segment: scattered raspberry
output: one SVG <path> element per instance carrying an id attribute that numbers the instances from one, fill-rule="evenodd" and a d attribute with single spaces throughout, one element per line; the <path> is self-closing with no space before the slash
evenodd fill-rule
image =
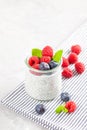
<path id="1" fill-rule="evenodd" d="M 69 63 L 68 59 L 64 57 L 63 56 L 62 60 L 63 58 L 62 67 L 68 67 Z"/>
<path id="2" fill-rule="evenodd" d="M 76 53 L 70 53 L 69 58 L 68 56 L 68 60 L 70 64 L 75 64 L 73 63 L 77 62 L 78 58 Z"/>
<path id="3" fill-rule="evenodd" d="M 67 108 L 69 113 L 71 113 L 75 111 L 76 109 L 76 104 L 72 101 L 68 101 L 67 103 L 66 101 L 65 108 Z"/>
<path id="4" fill-rule="evenodd" d="M 63 77 L 67 78 L 71 78 L 73 75 L 73 74 L 72 70 L 68 68 L 64 68 L 62 74 Z"/>
<path id="5" fill-rule="evenodd" d="M 49 63 L 51 61 L 51 57 L 47 56 L 43 56 L 40 60 L 40 62 L 44 62 Z"/>
<path id="6" fill-rule="evenodd" d="M 85 71 L 85 65 L 83 63 L 79 62 L 78 61 L 75 65 L 75 68 L 78 73 L 81 74 Z"/>
<path id="7" fill-rule="evenodd" d="M 77 55 L 81 52 L 81 48 L 80 45 L 74 45 L 71 47 L 71 51 L 77 54 Z"/>
<path id="8" fill-rule="evenodd" d="M 40 68 L 39 69 L 39 64 L 34 64 L 32 67 L 35 69 L 39 70 Z"/>
<path id="9" fill-rule="evenodd" d="M 48 46 L 45 46 L 42 51 L 42 56 L 48 56 L 52 57 L 53 55 L 53 51 L 52 47 Z"/>
<path id="10" fill-rule="evenodd" d="M 33 56 L 29 58 L 28 63 L 31 67 L 32 66 L 35 64 L 39 64 L 39 58 L 37 56 Z"/>

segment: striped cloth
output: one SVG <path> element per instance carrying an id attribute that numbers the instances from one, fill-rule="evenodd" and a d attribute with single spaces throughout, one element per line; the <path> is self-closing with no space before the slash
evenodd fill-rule
<path id="1" fill-rule="evenodd" d="M 62 83 L 63 89 L 62 87 L 62 92 L 68 92 L 71 96 L 71 100 L 75 101 L 77 105 L 77 108 L 75 112 L 71 114 L 61 113 L 62 114 L 57 114 L 54 112 L 56 107 L 61 104 L 63 103 L 60 99 L 60 97 L 59 96 L 54 99 L 54 100 L 47 102 L 41 101 L 37 101 L 28 96 L 28 95 L 25 90 L 25 83 L 23 82 L 17 86 L 15 90 L 14 90 L 10 93 L 1 101 L 3 105 L 7 107 L 15 112 L 32 120 L 42 126 L 51 130 L 87 130 L 86 125 L 87 127 L 87 71 L 80 75 L 77 75 L 75 71 L 74 70 L 74 74 L 75 74 L 73 78 L 67 79 L 62 78 Z M 69 50 L 72 44 L 79 44 L 81 45 L 83 50 L 81 54 L 79 56 L 80 61 L 82 61 L 85 65 L 87 69 L 87 50 L 86 46 L 87 42 L 87 23 L 82 26 L 67 40 L 59 47 L 64 49 L 64 55 L 67 56 L 69 52 Z M 46 108 L 46 112 L 42 115 L 38 115 L 35 111 L 35 106 L 39 103 L 43 103 Z M 70 68 L 74 69 L 74 66 L 72 65 L 71 64 Z"/>

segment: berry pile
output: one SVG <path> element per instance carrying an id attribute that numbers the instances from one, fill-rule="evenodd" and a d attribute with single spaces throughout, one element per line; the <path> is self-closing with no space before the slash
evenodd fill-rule
<path id="1" fill-rule="evenodd" d="M 61 100 L 65 102 L 65 104 L 60 105 L 56 108 L 55 112 L 58 114 L 62 112 L 69 113 L 71 113 L 75 111 L 76 109 L 76 105 L 74 101 L 69 101 L 70 99 L 70 97 L 68 93 L 66 92 L 62 93 L 61 94 Z"/>
<path id="2" fill-rule="evenodd" d="M 48 70 L 49 70 L 54 68 L 59 65 L 62 57 L 63 50 L 58 50 L 54 55 L 53 48 L 50 46 L 46 46 L 41 50 L 36 48 L 32 49 L 32 55 L 29 59 L 28 58 L 26 62 L 28 66 L 30 66 L 35 69 L 40 70 L 45 70 L 43 71 Z"/>
<path id="3" fill-rule="evenodd" d="M 62 72 L 62 76 L 66 78 L 71 78 L 73 76 L 73 72 L 69 67 L 69 65 L 74 65 L 74 67 L 76 71 L 78 74 L 82 74 L 85 70 L 85 65 L 81 62 L 78 61 L 78 55 L 79 55 L 81 51 L 81 47 L 78 45 L 75 45 L 71 46 L 71 51 L 68 57 L 68 58 L 63 57 L 62 60 L 63 60 L 62 65 L 63 71 Z"/>

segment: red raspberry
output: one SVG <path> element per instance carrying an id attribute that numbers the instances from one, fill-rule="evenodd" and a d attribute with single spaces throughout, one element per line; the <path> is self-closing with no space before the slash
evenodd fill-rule
<path id="1" fill-rule="evenodd" d="M 32 66 L 34 69 L 38 69 L 39 71 L 39 64 L 35 64 Z"/>
<path id="2" fill-rule="evenodd" d="M 76 109 L 76 104 L 72 101 L 68 101 L 67 103 L 66 101 L 65 108 L 67 108 L 69 113 L 71 113 L 75 111 Z"/>
<path id="3" fill-rule="evenodd" d="M 76 53 L 70 53 L 69 58 L 68 56 L 68 60 L 70 64 L 75 64 L 73 63 L 77 62 L 78 58 Z"/>
<path id="4" fill-rule="evenodd" d="M 73 74 L 72 70 L 68 68 L 64 68 L 62 72 L 62 76 L 66 78 L 70 78 L 74 75 Z"/>
<path id="5" fill-rule="evenodd" d="M 71 47 L 71 51 L 77 54 L 77 55 L 81 52 L 81 48 L 80 45 L 74 45 Z"/>
<path id="6" fill-rule="evenodd" d="M 81 74 L 85 71 L 85 65 L 83 63 L 79 62 L 78 61 L 75 65 L 75 68 L 78 73 Z"/>
<path id="7" fill-rule="evenodd" d="M 35 64 L 39 64 L 39 58 L 37 56 L 33 56 L 29 58 L 28 63 L 31 67 L 32 66 Z"/>
<path id="8" fill-rule="evenodd" d="M 40 62 L 44 62 L 49 63 L 51 61 L 51 57 L 47 56 L 43 56 L 40 60 Z"/>
<path id="9" fill-rule="evenodd" d="M 62 66 L 63 67 L 68 67 L 69 63 L 68 58 L 67 60 L 64 56 L 62 59 L 63 59 Z"/>
<path id="10" fill-rule="evenodd" d="M 45 46 L 42 51 L 42 56 L 48 56 L 52 57 L 53 55 L 53 51 L 52 47 L 48 46 Z"/>

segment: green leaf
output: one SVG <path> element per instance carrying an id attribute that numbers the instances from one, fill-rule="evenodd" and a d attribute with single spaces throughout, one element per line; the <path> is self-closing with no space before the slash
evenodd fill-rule
<path id="1" fill-rule="evenodd" d="M 39 48 L 35 48 L 33 49 L 32 50 L 32 56 L 36 56 L 40 58 L 42 57 L 42 50 L 38 49 Z"/>
<path id="2" fill-rule="evenodd" d="M 58 50 L 53 57 L 53 59 L 54 61 L 59 63 L 61 60 L 63 52 L 63 50 Z"/>
<path id="3" fill-rule="evenodd" d="M 68 109 L 64 108 L 63 111 L 63 112 L 68 113 Z"/>
<path id="4" fill-rule="evenodd" d="M 57 107 L 55 111 L 57 113 L 61 113 L 63 111 L 64 107 L 65 106 L 61 105 Z"/>

